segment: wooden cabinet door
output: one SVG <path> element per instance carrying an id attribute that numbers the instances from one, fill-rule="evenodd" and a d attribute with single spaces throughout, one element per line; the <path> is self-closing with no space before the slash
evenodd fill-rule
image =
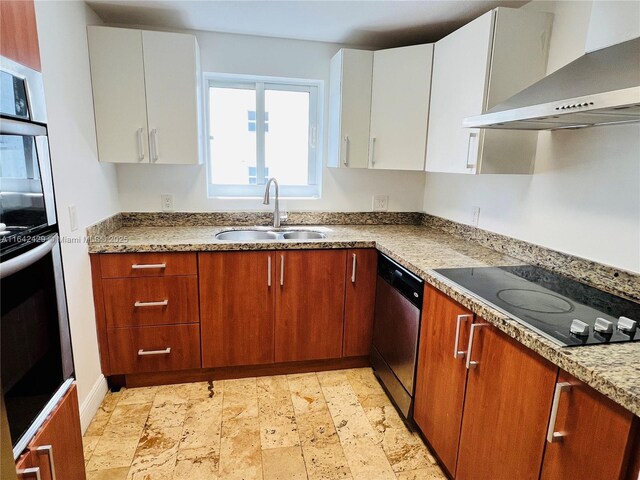
<path id="1" fill-rule="evenodd" d="M 513 480 L 538 479 L 542 461 L 549 416 L 558 369 L 552 364 L 483 321 L 472 326 L 467 363 L 473 362 L 468 374 L 456 476 L 460 480 L 472 479 Z"/>
<path id="2" fill-rule="evenodd" d="M 440 291 L 426 284 L 419 345 L 414 411 L 414 420 L 439 457 L 442 463 L 451 475 L 455 476 L 467 374 L 465 359 L 470 326 L 474 317 L 473 313 L 457 303 Z"/>
<path id="3" fill-rule="evenodd" d="M 277 252 L 277 279 L 275 345 L 275 362 L 281 362 L 336 358 L 340 358 L 342 353 L 346 260 L 346 250 L 300 250 Z"/>
<path id="4" fill-rule="evenodd" d="M 557 416 L 551 419 L 549 430 L 552 436 L 554 432 L 561 432 L 561 436 L 546 444 L 541 479 L 589 478 L 591 480 L 605 480 L 621 478 L 625 471 L 625 452 L 633 439 L 630 435 L 632 431 L 633 414 L 565 372 L 561 371 L 557 384 L 566 389 L 556 388 Z"/>
<path id="5" fill-rule="evenodd" d="M 148 135 L 144 67 L 143 60 L 142 35 L 140 30 L 95 26 L 89 26 L 88 30 L 89 52 L 99 160 L 103 162 L 124 163 L 150 163 Z"/>
<path id="6" fill-rule="evenodd" d="M 426 137 L 429 114 L 429 104 L 433 50 L 433 44 L 426 44 L 375 51 L 373 63 L 373 75 L 371 101 L 370 144 L 369 148 L 370 168 L 398 170 L 424 170 Z"/>
<path id="7" fill-rule="evenodd" d="M 35 9 L 33 0 L 0 1 L 0 54 L 32 69 L 40 71 L 41 67 Z"/>
<path id="8" fill-rule="evenodd" d="M 166 32 L 142 31 L 146 95 L 151 163 L 188 164 L 196 164 L 200 162 L 199 149 L 200 142 L 199 113 L 199 82 L 197 68 L 198 47 L 194 35 Z"/>
<path id="9" fill-rule="evenodd" d="M 82 480 L 86 478 L 79 410 L 76 386 L 72 385 L 71 389 L 67 392 L 50 416 L 28 446 L 35 466 L 40 468 L 41 480 L 52 480 L 50 465 L 54 463 L 56 479 L 65 479 Z"/>
<path id="10" fill-rule="evenodd" d="M 377 264 L 378 254 L 375 249 L 352 249 L 347 252 L 347 262 L 344 324 L 343 357 L 369 355 L 372 343 L 376 285 L 377 275 Z"/>
<path id="11" fill-rule="evenodd" d="M 331 59 L 330 72 L 330 83 L 328 153 L 327 163 L 328 167 L 345 168 L 368 168 L 369 130 L 371 99 L 373 52 L 364 50 L 348 49 L 342 49 Z"/>
<path id="12" fill-rule="evenodd" d="M 199 254 L 199 282 L 200 286 L 202 359 L 203 367 L 213 367 L 263 364 L 274 363 L 274 327 L 276 278 L 274 252 L 221 252 Z"/>

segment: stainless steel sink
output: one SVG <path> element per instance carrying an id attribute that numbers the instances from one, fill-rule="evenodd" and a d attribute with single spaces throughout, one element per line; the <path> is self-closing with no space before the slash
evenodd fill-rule
<path id="1" fill-rule="evenodd" d="M 310 230 L 291 230 L 279 231 L 259 229 L 246 229 L 242 230 L 230 230 L 221 232 L 215 235 L 218 240 L 241 241 L 264 240 L 291 240 L 295 239 L 304 240 L 319 239 L 326 238 L 326 235 L 322 232 Z"/>
<path id="2" fill-rule="evenodd" d="M 226 231 L 216 234 L 216 239 L 223 240 L 247 241 L 254 240 L 274 240 L 279 238 L 279 236 L 276 232 L 260 230 L 234 230 L 230 231 Z"/>
<path id="3" fill-rule="evenodd" d="M 283 239 L 321 239 L 326 238 L 325 234 L 321 232 L 304 230 L 299 230 L 301 231 L 296 231 L 286 232 L 282 234 Z"/>

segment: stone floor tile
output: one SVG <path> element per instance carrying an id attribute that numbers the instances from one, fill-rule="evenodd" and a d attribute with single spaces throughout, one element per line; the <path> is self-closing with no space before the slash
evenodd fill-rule
<path id="1" fill-rule="evenodd" d="M 194 449 L 179 450 L 177 455 L 175 468 L 173 474 L 173 480 L 215 480 L 218 478 L 219 460 L 219 454 L 216 450 L 208 448 L 198 448 Z"/>
<path id="2" fill-rule="evenodd" d="M 118 468 L 102 470 L 87 471 L 86 480 L 126 480 L 129 471 L 129 467 L 121 467 L 123 468 Z"/>
<path id="3" fill-rule="evenodd" d="M 220 459 L 219 476 L 223 479 L 242 479 L 247 480 L 262 479 L 262 464 L 260 442 L 259 421 L 257 417 L 242 417 L 223 420 L 220 450 Z"/>
<path id="4" fill-rule="evenodd" d="M 223 400 L 222 396 L 218 396 L 205 400 L 193 401 L 188 404 L 182 431 L 179 449 L 210 448 L 219 453 L 221 432 L 223 404 Z"/>
<path id="5" fill-rule="evenodd" d="M 261 444 L 262 449 L 298 446 L 300 442 L 296 420 L 286 377 L 285 376 L 258 378 L 257 385 Z"/>
<path id="6" fill-rule="evenodd" d="M 124 405 L 125 404 L 131 404 L 152 403 L 154 399 L 156 393 L 159 387 L 152 387 L 126 388 L 120 392 L 120 397 L 118 404 Z"/>
<path id="7" fill-rule="evenodd" d="M 97 444 L 101 437 L 102 436 L 83 436 L 83 452 L 85 464 L 89 461 Z"/>
<path id="8" fill-rule="evenodd" d="M 129 436 L 124 436 L 118 433 L 105 433 L 99 440 L 89 461 L 86 466 L 87 471 L 112 469 L 130 466 L 134 456 L 139 440 L 139 434 L 129 434 Z"/>
<path id="9" fill-rule="evenodd" d="M 248 379 L 228 380 L 223 381 L 223 420 L 256 417 L 258 416 L 258 408 L 257 383 L 255 378 L 246 378 Z"/>
<path id="10" fill-rule="evenodd" d="M 114 410 L 104 430 L 104 435 L 109 434 L 126 436 L 135 435 L 139 437 L 146 422 L 152 405 L 149 403 L 144 404 L 119 404 Z"/>
<path id="11" fill-rule="evenodd" d="M 307 480 L 307 475 L 304 460 L 300 446 L 294 447 L 274 448 L 262 450 L 262 458 L 264 478 L 268 480 Z"/>
<path id="12" fill-rule="evenodd" d="M 113 411 L 117 405 L 120 398 L 120 394 L 115 394 L 108 392 L 101 404 L 96 414 L 90 423 L 85 435 L 90 436 L 97 436 L 102 435 Z"/>
<path id="13" fill-rule="evenodd" d="M 307 445 L 303 446 L 303 455 L 305 460 L 305 464 L 309 480 L 348 480 L 353 478 L 350 471 L 347 461 L 342 448 L 339 444 L 330 444 L 319 447 L 317 446 Z"/>
<path id="14" fill-rule="evenodd" d="M 382 448 L 370 437 L 362 437 L 360 438 L 352 438 L 347 441 L 342 443 L 342 447 L 354 480 L 370 480 L 375 478 L 377 480 L 395 480 L 396 476 Z"/>

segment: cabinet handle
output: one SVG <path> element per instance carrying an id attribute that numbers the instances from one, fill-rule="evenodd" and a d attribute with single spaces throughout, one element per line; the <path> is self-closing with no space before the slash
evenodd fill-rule
<path id="1" fill-rule="evenodd" d="M 561 382 L 556 384 L 553 400 L 552 407 L 551 415 L 548 428 L 547 436 L 547 440 L 549 443 L 553 443 L 561 441 L 563 436 L 567 434 L 564 432 L 555 432 L 555 426 L 557 418 L 559 403 L 562 392 L 569 391 L 572 387 L 570 383 L 566 382 Z"/>
<path id="2" fill-rule="evenodd" d="M 138 352 L 138 356 L 159 355 L 171 354 L 171 349 L 172 348 L 168 347 L 166 349 L 160 350 L 148 350 L 140 349 Z"/>
<path id="3" fill-rule="evenodd" d="M 162 269 L 166 268 L 166 263 L 160 263 L 158 264 L 132 264 L 131 267 L 133 269 Z"/>
<path id="4" fill-rule="evenodd" d="M 469 132 L 468 143 L 467 154 L 466 165 L 466 169 L 470 169 L 475 167 L 477 163 L 477 148 L 478 132 Z M 474 163 L 470 163 L 470 158 L 473 152 L 475 152 L 476 161 Z"/>
<path id="5" fill-rule="evenodd" d="M 168 304 L 168 299 L 166 299 L 161 301 L 157 301 L 145 302 L 137 301 L 134 303 L 134 307 L 146 307 L 163 306 L 167 306 Z"/>
<path id="6" fill-rule="evenodd" d="M 32 477 L 36 477 L 36 480 L 41 480 L 40 468 L 38 467 L 34 467 L 30 468 L 27 468 L 22 470 L 18 470 L 17 473 L 20 478 L 24 478 L 24 479 Z"/>
<path id="7" fill-rule="evenodd" d="M 137 131 L 138 151 L 138 158 L 140 161 L 144 160 L 145 156 L 144 150 L 143 139 L 143 130 L 144 129 L 140 128 Z"/>
<path id="8" fill-rule="evenodd" d="M 350 144 L 350 140 L 348 135 L 345 135 L 344 139 L 345 147 L 345 153 L 344 166 L 348 167 L 349 165 L 349 154 Z"/>
<path id="9" fill-rule="evenodd" d="M 272 273 L 272 262 L 270 254 L 268 257 L 268 279 L 267 283 L 268 287 L 271 287 L 271 285 L 272 279 L 271 281 Z"/>
<path id="10" fill-rule="evenodd" d="M 51 477 L 50 475 L 51 480 L 56 480 L 56 474 L 53 454 L 53 450 L 52 445 L 46 445 L 44 446 L 39 446 L 35 448 L 35 452 L 39 455 L 47 455 L 50 469 Z"/>
<path id="11" fill-rule="evenodd" d="M 152 159 L 155 163 L 157 161 L 159 157 L 159 153 L 157 139 L 157 129 L 153 129 L 150 131 L 151 143 L 153 145 L 152 154 Z"/>
<path id="12" fill-rule="evenodd" d="M 453 355 L 455 359 L 464 357 L 466 353 L 464 350 L 459 350 L 459 341 L 461 325 L 461 320 L 465 320 L 469 317 L 473 316 L 469 314 L 462 314 L 457 316 L 456 325 L 456 330 L 454 344 L 454 355 Z"/>
<path id="13" fill-rule="evenodd" d="M 285 259 L 284 255 L 281 255 L 280 274 L 280 285 L 283 286 L 284 284 L 284 265 Z"/>
<path id="14" fill-rule="evenodd" d="M 355 283 L 356 282 L 356 278 L 357 258 L 357 254 L 354 253 L 352 256 L 352 272 L 351 279 L 352 283 Z"/>
<path id="15" fill-rule="evenodd" d="M 471 361 L 474 336 L 475 328 L 480 328 L 486 326 L 486 324 L 472 324 L 470 328 L 470 332 L 468 348 L 467 353 L 466 364 L 466 368 L 469 369 L 475 368 L 479 363 L 478 361 Z"/>
<path id="16" fill-rule="evenodd" d="M 375 151 L 376 137 L 371 137 L 369 155 L 370 159 L 370 163 L 372 167 L 375 166 Z"/>

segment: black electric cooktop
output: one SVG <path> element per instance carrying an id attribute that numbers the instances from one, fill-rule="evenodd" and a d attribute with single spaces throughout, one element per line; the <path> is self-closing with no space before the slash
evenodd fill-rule
<path id="1" fill-rule="evenodd" d="M 616 296 L 543 269 L 528 265 L 516 266 L 440 269 L 434 270 L 481 300 L 561 346 L 579 346 L 583 345 L 640 341 L 640 329 L 636 326 L 640 319 L 640 304 Z"/>

